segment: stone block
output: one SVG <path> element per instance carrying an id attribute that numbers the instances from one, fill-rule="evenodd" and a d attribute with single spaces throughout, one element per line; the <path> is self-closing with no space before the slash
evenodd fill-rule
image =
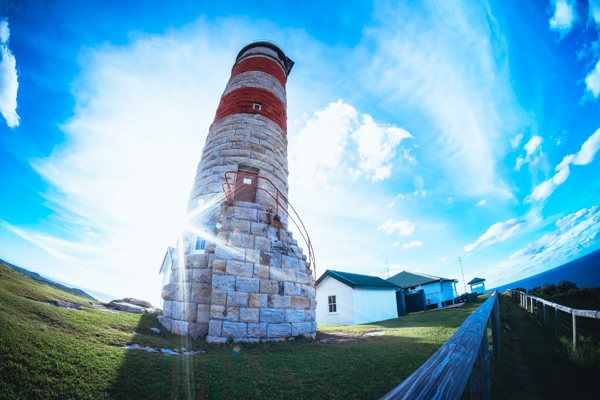
<path id="1" fill-rule="evenodd" d="M 172 328 L 171 333 L 183 336 L 187 336 L 189 332 L 189 323 L 187 322 L 174 320 L 173 322 L 172 320 Z"/>
<path id="2" fill-rule="evenodd" d="M 306 315 L 305 321 L 312 321 L 316 320 L 316 311 L 313 309 L 306 309 L 308 310 L 304 310 Z"/>
<path id="3" fill-rule="evenodd" d="M 218 245 L 215 250 L 215 257 L 228 260 L 235 260 L 244 261 L 245 253 L 242 248 L 241 250 L 237 248 L 225 245 Z"/>
<path id="4" fill-rule="evenodd" d="M 273 294 L 268 296 L 268 307 L 271 308 L 287 308 L 291 307 L 291 297 L 289 296 L 282 296 Z"/>
<path id="5" fill-rule="evenodd" d="M 239 321 L 239 308 L 234 307 L 211 305 L 211 314 L 210 316 L 211 320 L 226 320 L 235 322 Z"/>
<path id="6" fill-rule="evenodd" d="M 210 269 L 195 269 L 191 271 L 193 271 L 192 280 L 193 283 L 199 283 L 210 284 L 211 282 L 212 273 Z"/>
<path id="7" fill-rule="evenodd" d="M 259 338 L 262 337 L 266 337 L 267 335 L 267 324 L 265 323 L 248 323 L 247 328 L 247 332 L 249 337 Z"/>
<path id="8" fill-rule="evenodd" d="M 269 253 L 270 257 L 270 266 L 276 268 L 281 268 L 282 264 L 282 255 L 278 253 L 274 252 L 270 252 L 272 253 Z"/>
<path id="9" fill-rule="evenodd" d="M 236 277 L 236 289 L 237 291 L 248 292 L 259 292 L 259 284 L 260 280 L 258 278 Z"/>
<path id="10" fill-rule="evenodd" d="M 296 281 L 303 284 L 307 284 L 308 285 L 313 283 L 309 275 L 305 273 L 300 271 L 296 271 L 295 276 L 296 274 Z"/>
<path id="11" fill-rule="evenodd" d="M 172 316 L 172 301 L 164 301 L 163 308 L 163 316 L 169 318 Z"/>
<path id="12" fill-rule="evenodd" d="M 299 269 L 298 258 L 284 255 L 282 257 L 282 268 L 297 270 Z"/>
<path id="13" fill-rule="evenodd" d="M 290 269 L 276 268 L 272 268 L 274 267 L 270 268 L 270 280 L 285 281 L 294 282 L 296 279 L 296 271 Z"/>
<path id="14" fill-rule="evenodd" d="M 227 298 L 227 304 L 228 306 L 239 307 L 248 307 L 248 293 L 244 292 L 229 292 Z"/>
<path id="15" fill-rule="evenodd" d="M 266 280 L 261 279 L 260 282 L 260 292 L 266 294 L 278 294 L 279 292 L 279 283 L 278 281 Z"/>
<path id="16" fill-rule="evenodd" d="M 281 323 L 279 324 L 267 324 L 267 337 L 272 338 L 285 338 L 291 336 L 291 323 Z"/>
<path id="17" fill-rule="evenodd" d="M 218 273 L 226 273 L 226 269 L 227 259 L 217 258 L 213 261 L 212 266 L 213 272 Z"/>
<path id="18" fill-rule="evenodd" d="M 251 233 L 257 236 L 266 237 L 267 235 L 267 225 L 263 223 L 253 222 L 251 224 Z"/>
<path id="19" fill-rule="evenodd" d="M 284 322 L 285 318 L 284 310 L 281 309 L 263 308 L 260 311 L 260 321 L 270 323 L 280 323 Z"/>
<path id="20" fill-rule="evenodd" d="M 172 319 L 176 320 L 187 321 L 191 321 L 189 320 L 195 321 L 196 313 L 196 307 L 193 303 L 185 302 L 173 302 L 171 307 L 172 311 Z"/>
<path id="21" fill-rule="evenodd" d="M 256 278 L 265 279 L 269 280 L 269 275 L 270 267 L 267 265 L 254 265 L 254 277 Z"/>
<path id="22" fill-rule="evenodd" d="M 284 288 L 284 294 L 287 296 L 306 296 L 308 292 L 307 291 L 305 286 L 291 282 L 283 282 Z"/>
<path id="23" fill-rule="evenodd" d="M 213 289 L 218 290 L 231 291 L 235 290 L 235 276 L 213 275 L 213 280 L 212 285 Z"/>
<path id="24" fill-rule="evenodd" d="M 267 230 L 267 237 L 272 239 L 277 240 L 278 238 L 278 229 L 274 227 L 270 226 L 269 226 Z"/>
<path id="25" fill-rule="evenodd" d="M 245 248 L 245 262 L 251 264 L 258 264 L 260 261 L 260 250 L 252 249 L 247 248 L 246 250 Z"/>
<path id="26" fill-rule="evenodd" d="M 243 322 L 236 322 L 224 321 L 222 328 L 222 336 L 227 337 L 247 337 L 247 324 Z"/>
<path id="27" fill-rule="evenodd" d="M 254 248 L 260 251 L 267 252 L 271 251 L 271 239 L 265 237 L 257 236 L 254 239 L 255 243 L 254 244 Z"/>
<path id="28" fill-rule="evenodd" d="M 208 260 L 208 258 L 206 254 L 189 254 L 185 256 L 185 264 L 186 268 L 207 268 Z"/>
<path id="29" fill-rule="evenodd" d="M 230 275 L 245 277 L 253 277 L 253 266 L 254 265 L 235 260 L 228 260 L 227 264 L 226 273 Z"/>
<path id="30" fill-rule="evenodd" d="M 260 264 L 267 266 L 270 266 L 271 262 L 271 254 L 263 250 L 260 250 L 260 255 L 259 260 Z"/>
<path id="31" fill-rule="evenodd" d="M 195 283 L 191 285 L 191 294 L 190 298 L 191 302 L 198 303 L 209 304 L 211 296 L 211 288 L 209 284 L 203 283 Z"/>
<path id="32" fill-rule="evenodd" d="M 171 332 L 172 328 L 172 321 L 170 318 L 166 318 L 163 316 L 158 316 L 157 318 L 158 322 L 170 332 Z"/>
<path id="33" fill-rule="evenodd" d="M 257 308 L 241 308 L 240 311 L 240 321 L 245 322 L 250 322 L 255 323 L 259 322 L 260 310 Z"/>
<path id="34" fill-rule="evenodd" d="M 216 320 L 211 320 L 209 321 L 208 330 L 208 335 L 213 336 L 221 336 L 222 334 L 222 321 Z"/>
<path id="35" fill-rule="evenodd" d="M 223 219 L 222 228 L 229 231 L 235 232 L 250 233 L 250 222 L 245 220 L 240 220 L 228 218 Z"/>
<path id="36" fill-rule="evenodd" d="M 183 270 L 184 274 L 184 281 L 186 282 L 190 282 L 192 281 L 192 277 L 193 269 L 189 269 L 185 268 L 187 269 Z"/>
<path id="37" fill-rule="evenodd" d="M 311 299 L 307 297 L 293 296 L 291 296 L 291 298 L 292 308 L 297 309 L 309 309 L 311 306 Z"/>
<path id="38" fill-rule="evenodd" d="M 212 290 L 211 297 L 211 304 L 214 305 L 220 305 L 225 306 L 227 301 L 227 293 L 229 292 L 222 290 Z"/>
<path id="39" fill-rule="evenodd" d="M 196 321 L 199 323 L 204 323 L 209 321 L 210 317 L 210 305 L 206 304 L 198 304 L 197 308 L 197 312 Z"/>
<path id="40" fill-rule="evenodd" d="M 260 343 L 260 339 L 256 338 L 233 338 L 233 343 Z"/>
<path id="41" fill-rule="evenodd" d="M 228 339 L 227 337 L 215 336 L 207 336 L 206 339 L 207 343 L 212 344 L 223 344 L 227 343 Z"/>
<path id="42" fill-rule="evenodd" d="M 306 315 L 305 310 L 290 309 L 286 309 L 285 312 L 285 321 L 288 322 L 295 323 L 304 322 L 306 318 Z"/>
<path id="43" fill-rule="evenodd" d="M 310 306 L 309 308 L 313 310 L 317 308 L 316 307 L 317 303 L 315 298 L 311 298 L 310 301 Z"/>
<path id="44" fill-rule="evenodd" d="M 249 307 L 259 308 L 263 308 L 267 307 L 268 298 L 267 294 L 251 293 L 249 293 L 249 299 L 248 301 Z"/>
<path id="45" fill-rule="evenodd" d="M 193 323 L 189 325 L 189 335 L 193 338 L 195 339 L 199 337 L 203 337 L 207 335 L 208 331 L 208 323 Z"/>
<path id="46" fill-rule="evenodd" d="M 300 322 L 298 323 L 292 323 L 292 336 L 305 335 L 309 335 L 313 333 L 314 333 L 314 331 L 312 327 L 314 325 L 310 322 Z"/>
<path id="47" fill-rule="evenodd" d="M 178 296 L 179 292 L 177 283 L 169 283 L 163 287 L 162 294 L 162 298 L 165 300 L 178 300 Z"/>
<path id="48" fill-rule="evenodd" d="M 257 210 L 253 208 L 246 208 L 234 207 L 234 213 L 233 217 L 244 220 L 252 221 L 256 221 L 257 220 L 258 210 Z"/>
<path id="49" fill-rule="evenodd" d="M 236 246 L 242 248 L 254 248 L 254 236 L 246 233 L 242 233 L 232 232 L 229 236 L 229 245 Z"/>

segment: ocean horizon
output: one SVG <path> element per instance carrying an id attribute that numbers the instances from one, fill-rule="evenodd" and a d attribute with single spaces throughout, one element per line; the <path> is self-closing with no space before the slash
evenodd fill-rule
<path id="1" fill-rule="evenodd" d="M 529 290 L 537 286 L 542 286 L 547 283 L 550 284 L 556 284 L 564 280 L 573 282 L 579 287 L 600 287 L 600 249 L 577 259 L 549 270 L 514 282 L 486 290 L 487 291 L 497 290 L 501 292 L 505 290 L 520 287 Z"/>

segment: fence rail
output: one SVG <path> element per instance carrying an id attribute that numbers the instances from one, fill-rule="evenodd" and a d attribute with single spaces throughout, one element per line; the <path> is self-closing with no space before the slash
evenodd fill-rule
<path id="1" fill-rule="evenodd" d="M 594 310 L 585 310 L 570 308 L 517 290 L 507 289 L 506 292 L 514 299 L 518 300 L 521 306 L 536 316 L 538 320 L 543 321 L 545 326 L 551 325 L 551 319 L 554 319 L 555 331 L 558 337 L 561 333 L 561 327 L 565 327 L 561 323 L 561 311 L 570 315 L 572 326 L 572 346 L 574 352 L 576 350 L 580 329 L 579 317 L 595 319 L 600 319 L 600 311 Z M 551 317 L 550 308 L 554 308 L 554 316 Z"/>
<path id="2" fill-rule="evenodd" d="M 381 398 L 386 400 L 395 399 L 460 399 L 470 377 L 470 391 L 471 399 L 490 399 L 490 365 L 488 335 L 487 325 L 491 321 L 493 355 L 495 360 L 500 360 L 500 324 L 498 294 L 494 292 L 475 312 L 471 314 L 448 341 L 414 373 L 391 391 Z"/>

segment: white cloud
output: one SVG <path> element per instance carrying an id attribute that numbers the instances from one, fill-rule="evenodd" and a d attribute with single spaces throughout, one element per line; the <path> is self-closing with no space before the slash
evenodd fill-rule
<path id="1" fill-rule="evenodd" d="M 486 204 L 486 200 L 484 199 L 480 200 L 476 205 L 476 206 L 481 207 L 485 205 Z"/>
<path id="2" fill-rule="evenodd" d="M 485 247 L 496 243 L 504 241 L 515 235 L 520 228 L 524 225 L 524 222 L 514 218 L 504 222 L 499 222 L 493 225 L 481 236 L 477 240 L 477 241 L 464 247 L 465 252 L 470 252 L 479 246 Z"/>
<path id="3" fill-rule="evenodd" d="M 364 52 L 356 53 L 369 60 L 370 65 L 360 78 L 366 80 L 368 90 L 386 98 L 385 107 L 412 115 L 419 115 L 426 124 L 420 124 L 419 140 L 428 142 L 427 154 L 420 159 L 434 160 L 446 184 L 466 195 L 494 194 L 504 198 L 513 198 L 512 193 L 495 168 L 506 150 L 506 134 L 521 127 L 526 117 L 515 99 L 508 69 L 506 43 L 487 5 L 465 6 L 456 2 L 420 3 L 388 3 L 376 9 L 377 26 L 365 30 Z M 417 135 L 416 130 L 410 128 L 411 133 Z"/>
<path id="4" fill-rule="evenodd" d="M 411 241 L 411 242 L 403 244 L 403 246 L 405 249 L 408 248 L 419 247 L 423 246 L 423 242 L 419 241 Z"/>
<path id="5" fill-rule="evenodd" d="M 406 130 L 391 126 L 378 125 L 373 121 L 372 117 L 368 115 L 364 115 L 362 119 L 362 123 L 359 129 L 353 133 L 352 137 L 358 145 L 358 151 L 360 158 L 359 165 L 361 169 L 374 182 L 388 178 L 391 174 L 392 165 L 391 163 L 392 159 L 396 154 L 395 149 L 398 144 L 404 139 L 413 137 Z"/>
<path id="6" fill-rule="evenodd" d="M 588 16 L 589 20 L 593 20 L 596 24 L 600 25 L 600 0 L 589 0 Z"/>
<path id="7" fill-rule="evenodd" d="M 390 219 L 382 223 L 377 229 L 383 231 L 387 234 L 392 234 L 395 232 L 402 236 L 407 236 L 413 233 L 415 226 L 407 220 L 401 221 L 395 221 Z"/>
<path id="8" fill-rule="evenodd" d="M 600 61 L 598 61 L 594 69 L 589 73 L 585 79 L 586 87 L 587 91 L 591 93 L 595 99 L 600 95 Z"/>
<path id="9" fill-rule="evenodd" d="M 513 138 L 510 142 L 513 149 L 516 149 L 519 145 L 521 142 L 523 138 L 523 134 L 519 134 Z"/>
<path id="10" fill-rule="evenodd" d="M 564 183 L 570 174 L 570 170 L 568 166 L 566 166 L 561 169 L 551 178 L 547 180 L 536 186 L 531 194 L 527 196 L 524 200 L 525 203 L 530 203 L 534 201 L 541 201 L 547 199 L 554 191 L 557 187 Z"/>
<path id="11" fill-rule="evenodd" d="M 446 262 L 448 259 L 448 257 L 443 257 L 438 261 L 442 262 Z"/>
<path id="12" fill-rule="evenodd" d="M 526 157 L 531 157 L 535 151 L 539 148 L 543 140 L 542 137 L 538 136 L 534 136 L 525 144 L 524 148 L 526 151 Z"/>
<path id="13" fill-rule="evenodd" d="M 20 118 L 16 111 L 17 107 L 18 77 L 16 67 L 16 61 L 14 56 L 8 46 L 8 41 L 10 34 L 8 22 L 5 18 L 4 20 L 0 20 L 0 112 L 5 119 L 8 126 L 13 128 L 19 125 Z"/>
<path id="14" fill-rule="evenodd" d="M 552 0 L 554 8 L 554 14 L 549 22 L 551 30 L 560 31 L 561 37 L 570 31 L 571 28 L 575 19 L 575 12 L 573 4 L 567 0 Z"/>

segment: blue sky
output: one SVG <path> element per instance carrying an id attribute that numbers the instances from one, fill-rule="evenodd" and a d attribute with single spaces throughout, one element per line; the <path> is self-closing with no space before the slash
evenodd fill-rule
<path id="1" fill-rule="evenodd" d="M 252 39 L 275 40 L 296 63 L 288 81 L 289 198 L 302 217 L 314 244 L 319 275 L 327 268 L 386 277 L 405 269 L 462 280 L 457 257 L 462 259 L 466 281 L 476 276 L 487 278 L 487 287 L 500 285 L 544 271 L 599 248 L 600 205 L 600 98 L 600 2 L 549 1 L 431 2 L 331 2 L 317 6 L 312 2 L 179 2 L 176 8 L 163 1 L 87 2 L 0 1 L 0 257 L 65 283 L 116 297 L 133 296 L 158 302 L 161 284 L 158 272 L 166 246 L 174 243 L 184 222 L 186 203 L 204 141 L 237 52 Z"/>

